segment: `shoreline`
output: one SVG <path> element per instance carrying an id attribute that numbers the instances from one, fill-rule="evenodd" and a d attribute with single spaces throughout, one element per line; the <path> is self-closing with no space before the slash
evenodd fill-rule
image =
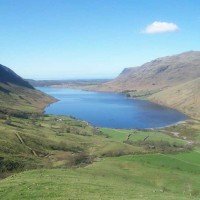
<path id="1" fill-rule="evenodd" d="M 156 130 L 168 128 L 173 126 L 177 126 L 181 124 L 186 124 L 188 120 L 191 120 L 189 119 L 185 119 L 187 120 L 182 120 L 178 122 L 168 125 L 154 128 L 148 128 L 144 130 Z"/>
<path id="2" fill-rule="evenodd" d="M 176 110 L 176 111 L 181 113 L 186 116 L 186 119 L 164 126 L 148 128 L 113 128 L 102 126 L 97 126 L 87 121 L 85 121 L 95 127 L 100 128 L 106 128 L 122 130 L 157 130 L 169 127 L 174 126 L 185 123 L 187 123 L 187 120 L 193 119 L 191 117 L 180 111 L 171 107 L 165 105 L 159 104 L 155 102 L 148 99 L 143 99 L 131 97 L 127 97 L 125 93 L 119 92 L 115 92 L 107 91 L 105 92 L 103 91 L 87 90 L 83 88 L 82 89 L 80 88 L 61 87 L 59 87 L 45 86 L 42 88 L 48 88 L 65 89 L 70 89 L 84 91 L 92 92 L 103 93 L 114 94 L 118 94 L 123 95 L 123 96 L 128 98 L 129 99 L 135 99 L 143 101 L 147 101 L 155 104 L 158 105 L 162 106 L 169 109 Z M 55 101 L 48 104 L 44 107 L 43 112 L 45 115 L 45 109 L 52 104 L 60 101 L 60 100 L 48 94 L 46 94 L 55 99 Z M 51 114 L 49 115 L 56 116 L 64 116 L 68 117 L 71 115 L 59 115 Z M 79 119 L 75 117 L 78 120 L 84 121 L 86 120 Z"/>

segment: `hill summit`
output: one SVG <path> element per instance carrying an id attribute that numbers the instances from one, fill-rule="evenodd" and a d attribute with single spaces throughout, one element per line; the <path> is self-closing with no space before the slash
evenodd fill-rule
<path id="1" fill-rule="evenodd" d="M 55 99 L 35 89 L 35 88 L 9 68 L 2 65 L 0 65 L 0 113 L 17 113 L 21 112 L 32 113 L 39 113 L 43 112 L 44 107 L 48 105 L 48 104 L 56 101 Z"/>
<path id="2" fill-rule="evenodd" d="M 185 52 L 177 55 L 164 57 L 153 60 L 142 65 L 138 67 L 127 68 L 123 70 L 121 74 L 114 80 L 102 85 L 101 89 L 107 91 L 114 91 L 137 90 L 137 91 L 144 90 L 153 90 L 162 89 L 184 83 L 195 79 L 200 77 L 200 51 L 188 51 L 190 52 Z"/>
<path id="3" fill-rule="evenodd" d="M 181 111 L 190 116 L 196 118 L 200 119 L 200 51 L 189 51 L 176 55 L 159 58 L 152 61 L 146 63 L 138 67 L 127 68 L 123 70 L 121 74 L 115 79 L 111 81 L 98 86 L 96 90 L 100 91 L 104 91 L 125 92 L 128 96 L 132 97 L 136 97 L 145 98 L 157 103 L 170 107 L 174 108 Z"/>
<path id="4" fill-rule="evenodd" d="M 0 64 L 0 82 L 3 83 L 11 83 L 16 85 L 25 87 L 29 88 L 34 89 L 30 84 L 19 76 L 13 71 L 7 67 Z"/>

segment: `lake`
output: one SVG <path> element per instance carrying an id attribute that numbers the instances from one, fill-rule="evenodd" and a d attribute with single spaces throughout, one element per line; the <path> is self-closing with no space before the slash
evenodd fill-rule
<path id="1" fill-rule="evenodd" d="M 60 115 L 73 116 L 79 119 L 87 121 L 93 125 L 98 127 L 121 128 L 127 128 L 125 129 L 134 128 L 142 129 L 145 128 L 153 128 L 167 126 L 178 122 L 186 119 L 187 117 L 183 114 L 175 110 L 158 105 L 145 100 L 133 99 L 127 98 L 124 94 L 106 93 L 94 92 L 78 90 L 70 89 L 56 88 L 44 87 L 40 87 L 36 88 L 58 99 L 59 101 L 50 105 L 45 109 L 45 114 L 51 114 Z"/>

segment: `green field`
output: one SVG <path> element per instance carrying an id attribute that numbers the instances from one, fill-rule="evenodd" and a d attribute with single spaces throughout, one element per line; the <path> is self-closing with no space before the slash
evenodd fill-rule
<path id="1" fill-rule="evenodd" d="M 44 115 L 40 114 L 45 104 L 54 100 L 36 91 L 23 91 L 23 88 L 15 88 L 4 86 L 4 88 L 10 89 L 10 93 L 0 92 L 2 102 L 0 107 L 3 111 L 0 116 L 0 199 L 4 200 L 39 199 L 118 199 L 186 199 L 200 199 L 200 122 L 191 120 L 186 123 L 158 130 L 129 130 L 102 128 L 95 128 L 86 122 L 77 120 L 69 117 Z"/>
<path id="2" fill-rule="evenodd" d="M 153 199 L 200 199 L 200 161 L 196 159 L 196 154 L 191 151 L 189 159 L 185 159 L 184 154 L 180 155 L 161 155 L 163 154 L 147 155 L 125 156 L 110 158 L 103 158 L 84 168 L 70 169 L 36 170 L 24 172 L 10 177 L 0 182 L 0 195 L 1 199 Z"/>
<path id="3" fill-rule="evenodd" d="M 182 123 L 159 129 L 139 130 L 133 130 L 102 128 L 95 127 L 86 122 L 70 117 L 50 115 L 44 115 L 44 107 L 58 100 L 35 89 L 16 74 L 4 66 L 0 64 L 0 184 L 0 200 L 134 200 L 200 200 L 200 148 L 199 91 L 200 78 L 162 91 L 153 83 L 149 82 L 150 91 L 142 82 L 144 89 L 124 91 L 130 97 L 148 99 L 180 110 L 194 117 Z M 91 90 L 95 89 L 99 90 L 104 89 L 94 81 L 92 85 L 84 81 L 77 81 L 80 83 L 69 82 L 69 87 L 79 87 Z M 147 81 L 169 68 L 161 66 L 158 71 L 153 69 L 153 76 L 149 77 L 149 70 L 145 70 Z M 155 64 L 160 62 L 150 63 L 150 68 Z M 127 80 L 123 86 L 129 87 Z M 115 86 L 108 89 L 116 91 Z M 173 77 L 167 80 L 174 81 Z M 181 63 L 181 69 L 185 66 Z"/>
<path id="4" fill-rule="evenodd" d="M 147 136 L 148 138 L 148 140 L 155 141 L 167 141 L 170 143 L 184 144 L 186 143 L 185 141 L 178 138 L 175 138 L 170 136 L 166 134 L 164 134 L 158 130 L 154 131 L 148 130 L 132 130 L 114 129 L 102 128 L 101 130 L 111 138 L 114 140 L 123 142 L 124 141 L 126 140 L 129 134 L 131 134 L 130 139 L 132 141 L 137 141 L 144 140 Z"/>
<path id="5" fill-rule="evenodd" d="M 44 116 L 40 117 L 31 117 L 27 119 L 12 117 L 7 118 L 9 119 L 0 119 L 0 162 L 1 166 L 0 171 L 4 174 L 14 171 L 18 171 L 27 169 L 40 168 L 69 167 L 76 165 L 86 162 L 92 162 L 95 158 L 103 156 L 114 156 L 132 154 L 146 151 L 142 148 L 144 147 L 129 145 L 122 142 L 115 141 L 108 137 L 101 131 L 91 126 L 86 122 L 79 121 L 68 117 L 54 116 Z"/>
<path id="6" fill-rule="evenodd" d="M 86 122 L 76 120 L 69 117 L 55 116 L 30 117 L 26 119 L 11 116 L 7 118 L 0 119 L 0 157 L 1 175 L 2 179 L 0 182 L 0 199 L 112 199 L 200 199 L 200 164 L 199 141 L 199 121 L 168 128 L 161 130 L 128 130 L 101 128 L 100 129 L 92 127 Z M 180 131 L 180 137 L 176 137 L 170 133 L 174 131 Z M 196 142 L 189 145 L 185 137 Z M 191 129 L 194 134 L 191 134 Z"/>

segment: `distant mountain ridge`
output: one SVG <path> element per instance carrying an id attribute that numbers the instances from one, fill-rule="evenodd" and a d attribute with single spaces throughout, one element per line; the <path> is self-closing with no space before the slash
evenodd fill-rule
<path id="1" fill-rule="evenodd" d="M 13 71 L 7 67 L 0 64 L 0 82 L 5 83 L 11 83 L 16 85 L 25 87 L 29 88 L 34 89 L 33 86 L 32 86 L 26 81 L 19 76 Z"/>
<path id="2" fill-rule="evenodd" d="M 85 88 L 99 85 L 109 81 L 111 81 L 111 79 L 81 79 L 63 80 L 38 80 L 26 79 L 29 83 L 30 84 L 35 87 L 47 87 L 64 88 L 81 88 L 82 90 L 83 86 Z"/>
<path id="3" fill-rule="evenodd" d="M 93 90 L 102 91 L 123 92 L 127 93 L 131 97 L 139 97 L 146 98 L 154 102 L 170 107 L 177 109 L 192 117 L 200 119 L 200 51 L 189 51 L 176 55 L 159 58 L 144 64 L 139 67 L 126 68 L 122 72 L 117 78 L 111 81 L 98 86 Z"/>
<path id="4" fill-rule="evenodd" d="M 188 81 L 193 80 L 200 77 L 200 51 L 190 51 L 181 54 L 159 58 L 144 64 L 142 66 L 138 67 L 127 68 L 123 70 L 121 74 L 114 80 L 104 84 L 98 89 L 108 91 L 114 91 L 137 90 L 155 90 L 173 86 L 184 83 Z"/>

